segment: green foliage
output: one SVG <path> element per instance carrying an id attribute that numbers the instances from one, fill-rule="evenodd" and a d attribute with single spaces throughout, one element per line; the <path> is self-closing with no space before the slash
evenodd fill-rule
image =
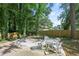
<path id="1" fill-rule="evenodd" d="M 7 33 L 10 32 L 15 32 L 16 31 L 24 35 L 25 36 L 30 32 L 38 33 L 36 32 L 39 31 L 40 27 L 41 29 L 41 26 L 45 27 L 46 25 L 48 28 L 48 29 L 52 28 L 52 24 L 50 20 L 49 21 L 48 16 L 51 11 L 51 9 L 46 6 L 49 4 L 39 3 L 34 4 L 36 3 L 29 3 L 25 4 L 19 3 L 11 3 L 9 4 L 0 4 L 0 30 L 2 35 L 6 35 L 2 38 L 6 38 Z M 45 25 L 42 25 L 43 23 Z"/>
<path id="2" fill-rule="evenodd" d="M 67 29 L 69 29 L 70 23 L 69 24 L 70 19 L 68 18 L 70 17 L 69 10 L 70 12 L 69 4 L 64 3 L 62 4 L 61 4 L 60 8 L 64 9 L 63 10 L 59 17 L 58 18 L 60 21 L 61 19 L 61 27 L 66 30 Z"/>
<path id="3" fill-rule="evenodd" d="M 61 24 L 62 28 L 65 29 L 69 29 L 70 25 L 70 18 L 69 20 L 70 16 L 70 8 L 68 3 L 65 3 L 61 4 L 60 8 L 64 9 L 63 10 L 59 17 L 57 18 L 62 21 Z M 76 20 L 76 28 L 79 28 L 79 4 L 75 4 L 75 8 Z"/>

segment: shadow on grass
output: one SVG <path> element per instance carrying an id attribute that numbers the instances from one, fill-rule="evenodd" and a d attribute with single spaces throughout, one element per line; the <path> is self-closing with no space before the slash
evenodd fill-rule
<path id="1" fill-rule="evenodd" d="M 67 56 L 78 56 L 79 54 L 79 40 L 73 41 L 76 39 L 72 40 L 68 39 L 70 40 L 63 40 L 63 44 L 64 50 L 65 51 Z"/>

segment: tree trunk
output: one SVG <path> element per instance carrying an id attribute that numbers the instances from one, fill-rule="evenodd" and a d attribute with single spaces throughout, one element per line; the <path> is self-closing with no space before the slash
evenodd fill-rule
<path id="1" fill-rule="evenodd" d="M 70 17 L 71 29 L 71 38 L 74 39 L 75 37 L 75 29 L 76 31 L 75 22 L 75 4 L 74 3 L 70 3 Z"/>

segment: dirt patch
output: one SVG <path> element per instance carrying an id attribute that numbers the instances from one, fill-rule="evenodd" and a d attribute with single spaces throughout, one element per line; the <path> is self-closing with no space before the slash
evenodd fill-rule
<path id="1" fill-rule="evenodd" d="M 2 43 L 0 44 L 0 54 L 1 56 L 43 56 L 44 55 L 44 51 L 43 50 L 31 50 L 30 48 L 26 47 L 26 48 L 24 48 L 22 47 L 22 48 L 17 47 L 17 46 L 13 44 L 13 42 L 5 42 L 5 43 Z M 13 45 L 12 45 L 13 44 Z"/>

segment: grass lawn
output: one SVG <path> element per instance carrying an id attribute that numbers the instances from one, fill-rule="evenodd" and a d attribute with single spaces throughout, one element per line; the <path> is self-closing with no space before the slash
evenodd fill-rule
<path id="1" fill-rule="evenodd" d="M 73 39 L 73 40 L 66 38 L 68 39 L 62 39 L 63 43 L 63 47 L 67 56 L 79 56 L 79 40 L 77 39 Z"/>

